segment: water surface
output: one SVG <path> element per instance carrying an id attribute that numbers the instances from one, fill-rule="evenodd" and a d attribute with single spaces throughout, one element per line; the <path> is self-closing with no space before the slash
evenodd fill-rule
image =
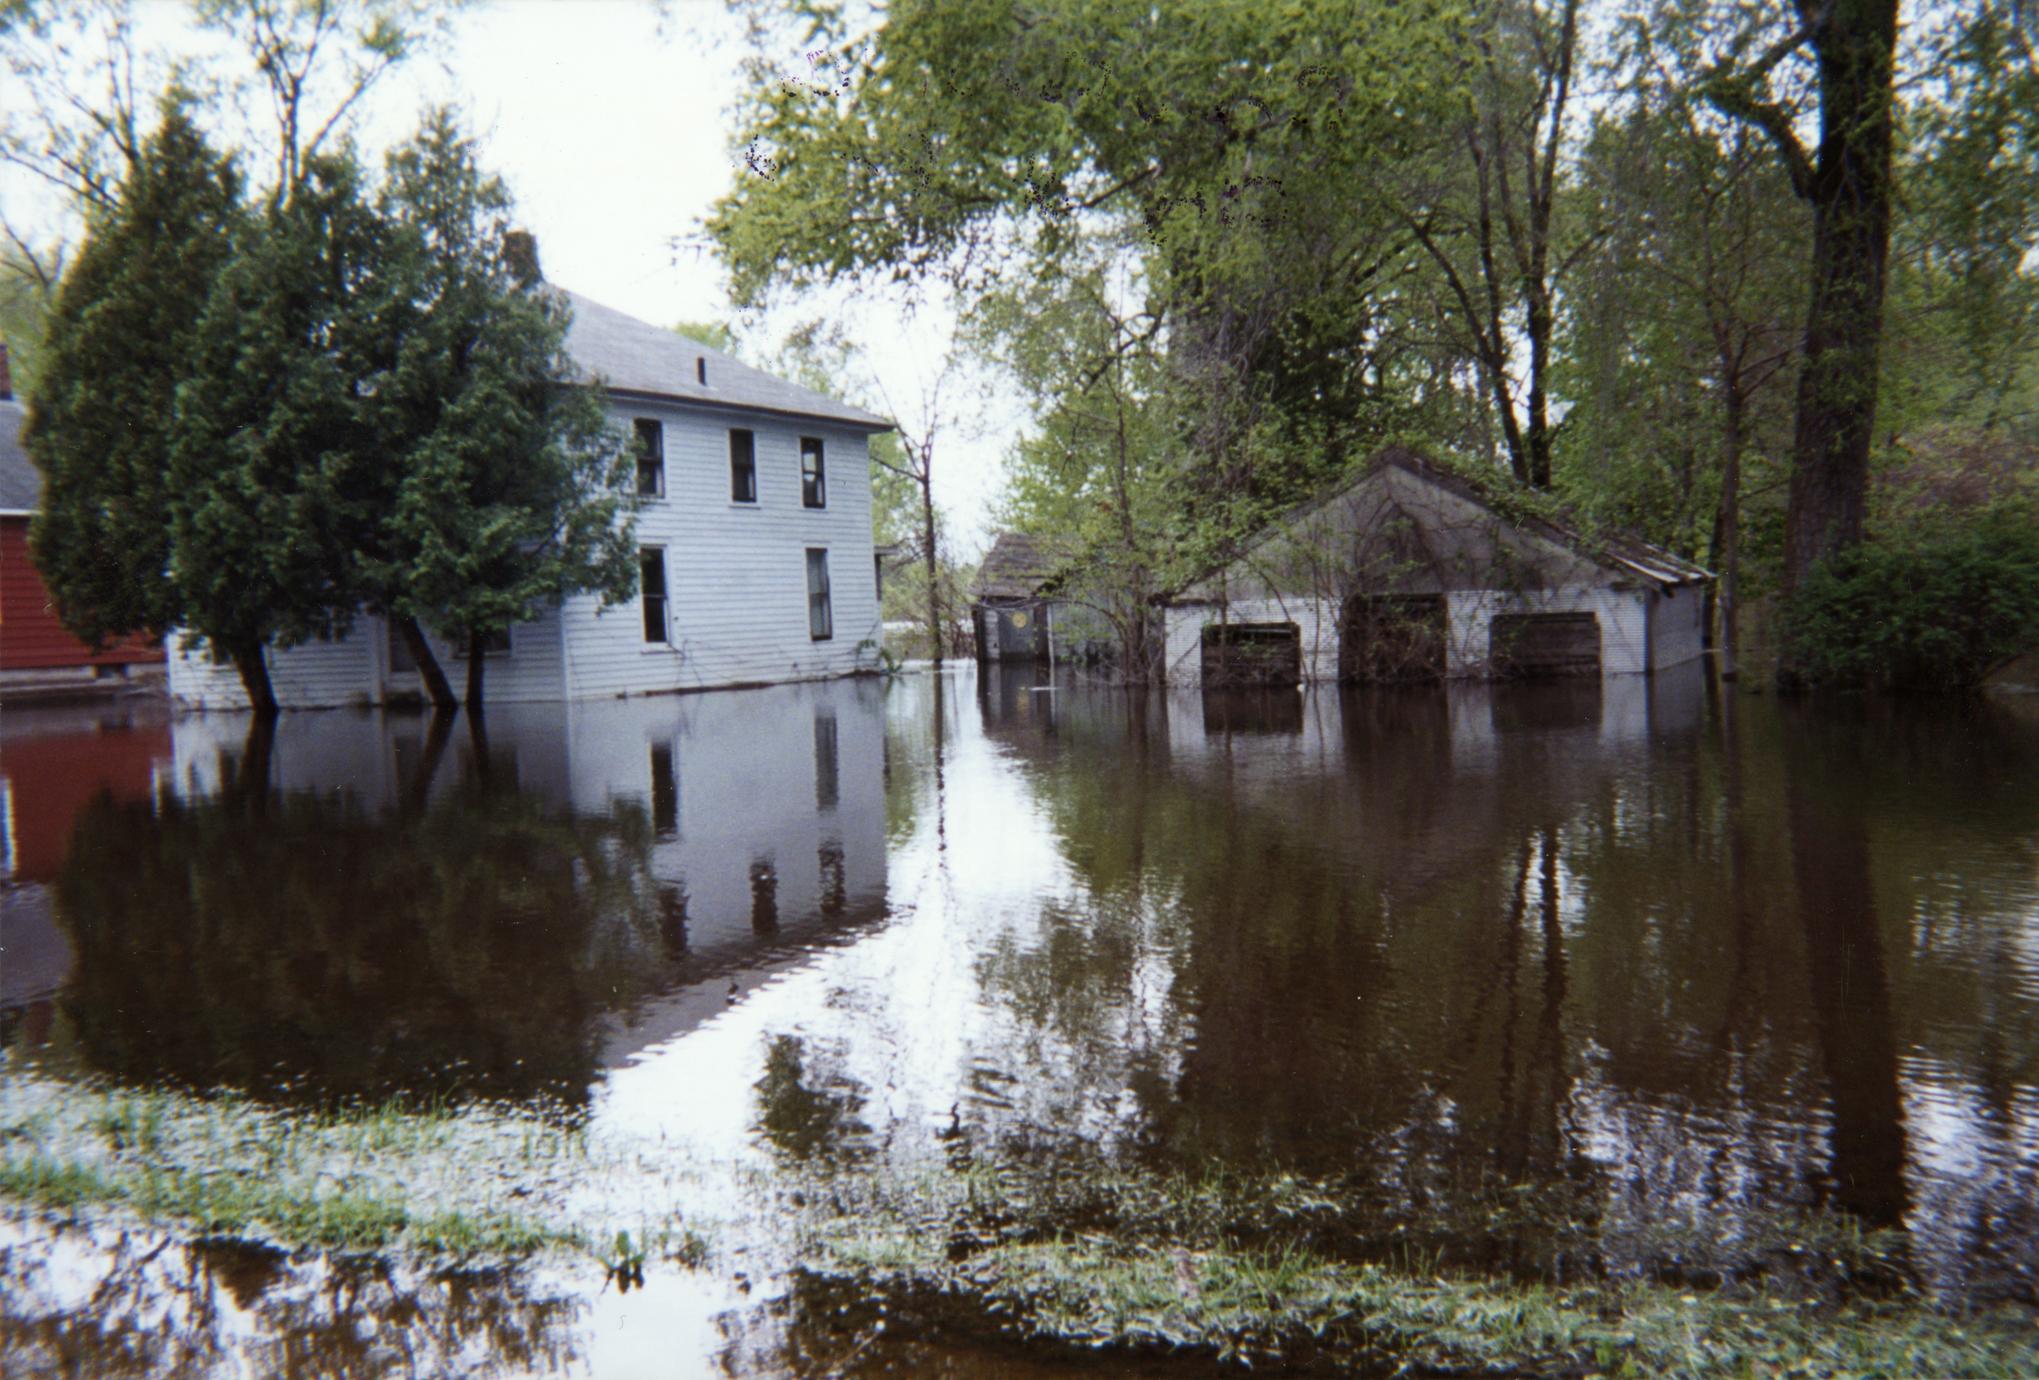
<path id="1" fill-rule="evenodd" d="M 1524 1278 L 1675 1277 L 1709 1268 L 1694 1240 L 1760 1242 L 1814 1211 L 1898 1234 L 1918 1275 L 1956 1298 L 2039 1300 L 2039 720 L 2016 703 L 1885 707 L 1721 698 L 1692 677 L 1385 694 L 1146 695 L 968 668 L 950 675 L 490 712 L 482 735 L 420 717 L 346 712 L 288 715 L 270 740 L 237 716 L 9 711 L 0 730 L 7 870 L 0 930 L 0 1069 L 21 1097 L 81 1083 L 243 1093 L 274 1108 L 313 1110 L 401 1096 L 450 1107 L 529 1108 L 611 1144 L 718 1228 L 714 1263 L 623 1296 L 566 1262 L 475 1276 L 274 1254 L 241 1242 L 182 1244 L 97 1219 L 65 1227 L 18 1213 L 0 1236 L 0 1358 L 91 1354 L 93 1373 L 234 1372 L 290 1348 L 346 1373 L 632 1374 L 639 1365 L 798 1373 L 839 1369 L 825 1321 L 807 1316 L 755 1185 L 819 1161 L 877 1170 L 957 1153 L 1179 1167 L 1291 1168 L 1352 1184 L 1344 1250 L 1386 1258 L 1416 1239 L 1431 1259 Z M 630 1178 L 559 1186 L 560 1201 L 628 1206 Z M 1025 1373 L 1021 1360 L 941 1356 L 952 1373 Z M 1513 1192 L 1552 1206 L 1498 1226 L 1490 1205 Z"/>

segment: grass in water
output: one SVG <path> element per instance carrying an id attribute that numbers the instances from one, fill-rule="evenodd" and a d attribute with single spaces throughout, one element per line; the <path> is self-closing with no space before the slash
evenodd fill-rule
<path id="1" fill-rule="evenodd" d="M 1257 1369 L 1293 1366 L 1374 1373 L 1513 1373 L 1640 1376 L 2039 1375 L 2039 1331 L 2030 1312 L 2009 1309 L 1954 1315 L 1893 1276 L 1887 1240 L 1823 1218 L 1776 1225 L 1780 1236 L 1818 1243 L 1826 1275 L 1762 1273 L 1700 1289 L 1642 1281 L 1607 1281 L 1571 1288 L 1482 1275 L 1415 1258 L 1362 1261 L 1310 1244 L 1312 1237 L 1348 1241 L 1325 1226 L 1340 1206 L 1335 1187 L 1287 1176 L 1164 1176 L 1108 1168 L 1081 1179 L 1065 1164 L 1049 1175 L 982 1165 L 886 1186 L 827 1176 L 801 1186 L 812 1284 L 850 1317 L 882 1300 L 890 1317 L 932 1332 L 1015 1340 L 1074 1351 L 1194 1355 Z"/>
<path id="2" fill-rule="evenodd" d="M 288 1247 L 500 1261 L 552 1248 L 602 1253 L 588 1243 L 613 1239 L 614 1229 L 569 1218 L 557 1205 L 565 1187 L 592 1168 L 585 1129 L 574 1120 L 530 1111 L 401 1101 L 310 1112 L 281 1110 L 233 1095 L 203 1097 L 168 1091 L 127 1091 L 26 1077 L 0 1090 L 0 1196 L 63 1213 L 103 1205 L 195 1231 L 263 1239 Z M 646 1249 L 657 1258 L 697 1267 L 711 1254 L 708 1240 L 671 1214 L 652 1216 L 637 1208 L 631 1221 Z"/>

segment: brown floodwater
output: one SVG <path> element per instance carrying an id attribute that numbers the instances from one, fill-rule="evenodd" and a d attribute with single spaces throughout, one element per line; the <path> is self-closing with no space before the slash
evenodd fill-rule
<path id="1" fill-rule="evenodd" d="M 645 1200 L 707 1226 L 707 1264 L 650 1268 L 643 1288 L 619 1290 L 598 1263 L 565 1258 L 473 1272 L 181 1237 L 110 1214 L 0 1213 L 0 1368 L 11 1374 L 1047 1374 L 1049 1362 L 845 1332 L 768 1201 L 773 1179 L 826 1163 L 873 1175 L 971 1152 L 1024 1163 L 1297 1171 L 1347 1185 L 1335 1248 L 1528 1279 L 1713 1278 L 1787 1242 L 1809 1215 L 1896 1234 L 1908 1272 L 1949 1297 L 2039 1303 L 2039 703 L 1798 703 L 1712 690 L 1701 676 L 1394 693 L 1142 694 L 967 666 L 952 673 L 598 704 L 495 707 L 480 734 L 418 716 L 348 711 L 286 715 L 272 737 L 240 717 L 147 710 L 7 710 L 0 744 L 0 1109 L 15 1127 L 52 1125 L 86 1091 L 161 1089 L 284 1121 L 400 1099 L 471 1127 L 445 1191 L 491 1181 L 563 1217 L 626 1222 Z M 522 1118 L 566 1129 L 592 1149 L 526 1182 L 497 1128 Z M 1496 1219 L 1506 1194 L 1541 1207 Z"/>

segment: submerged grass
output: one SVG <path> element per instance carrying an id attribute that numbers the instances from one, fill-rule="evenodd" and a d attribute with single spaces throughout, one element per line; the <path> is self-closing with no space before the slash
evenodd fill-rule
<path id="1" fill-rule="evenodd" d="M 466 1107 L 403 1100 L 320 1111 L 284 1111 L 235 1095 L 198 1096 L 165 1090 L 131 1091 L 24 1077 L 0 1090 L 0 1197 L 67 1214 L 91 1207 L 117 1208 L 206 1235 L 224 1234 L 266 1240 L 285 1247 L 502 1261 L 548 1249 L 577 1250 L 603 1260 L 602 1242 L 615 1236 L 598 1211 L 573 1212 L 567 1205 L 574 1183 L 603 1168 L 593 1161 L 584 1128 L 572 1119 L 516 1109 Z M 648 1253 L 692 1267 L 705 1262 L 712 1248 L 701 1232 L 635 1204 L 630 1221 Z"/>
<path id="2" fill-rule="evenodd" d="M 1187 1355 L 1260 1369 L 1294 1366 L 1365 1373 L 1494 1373 L 1717 1376 L 1908 1375 L 2021 1376 L 2039 1374 L 2039 1331 L 2030 1312 L 2012 1309 L 1956 1314 L 1890 1277 L 1884 1240 L 1812 1218 L 1789 1225 L 1802 1249 L 1810 1241 L 1842 1272 L 1864 1263 L 1870 1291 L 1760 1271 L 1699 1290 L 1646 1280 L 1609 1280 L 1568 1288 L 1453 1269 L 1343 1258 L 1307 1241 L 1338 1204 L 1330 1186 L 1288 1176 L 1167 1176 L 1106 1169 L 1082 1184 L 1063 1167 L 1050 1182 L 1034 1173 L 977 1167 L 883 1187 L 839 1179 L 802 1188 L 813 1287 L 848 1299 L 882 1300 L 890 1317 L 935 1333 L 1013 1340 L 1083 1352 Z M 1070 1202 L 1085 1204 L 1086 1227 L 1071 1227 Z"/>

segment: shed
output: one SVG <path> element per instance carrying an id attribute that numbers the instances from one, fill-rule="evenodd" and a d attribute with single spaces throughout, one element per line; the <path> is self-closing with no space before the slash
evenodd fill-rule
<path id="1" fill-rule="evenodd" d="M 1163 600 L 1168 679 L 1181 684 L 1294 683 L 1305 681 L 1402 682 L 1463 678 L 1646 674 L 1691 661 L 1704 652 L 1704 589 L 1711 572 L 1669 552 L 1632 538 L 1592 536 L 1503 479 L 1480 480 L 1437 465 L 1408 448 L 1390 447 L 1342 484 L 1299 507 L 1252 538 L 1237 557 Z"/>
<path id="2" fill-rule="evenodd" d="M 1021 532 L 999 532 L 980 565 L 973 591 L 973 623 L 979 658 L 986 661 L 1047 661 L 1051 655 L 1052 611 L 1045 590 L 1055 571 L 1055 559 L 1035 538 Z"/>

